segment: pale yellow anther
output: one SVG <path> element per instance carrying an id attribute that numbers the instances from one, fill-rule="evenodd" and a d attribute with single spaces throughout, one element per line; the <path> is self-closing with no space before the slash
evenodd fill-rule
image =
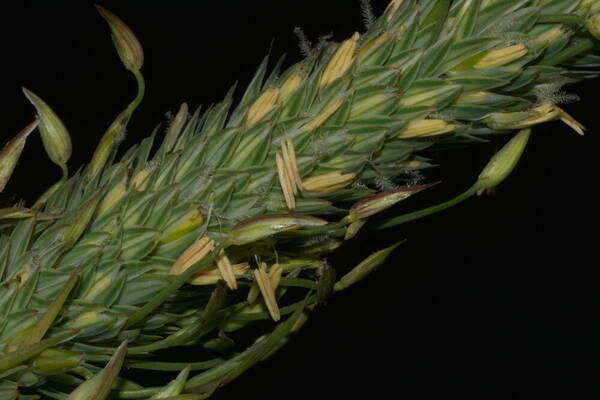
<path id="1" fill-rule="evenodd" d="M 354 60 L 355 53 L 360 36 L 357 31 L 352 37 L 341 44 L 329 62 L 324 71 L 320 81 L 320 87 L 324 87 L 344 75 L 352 64 Z"/>
<path id="2" fill-rule="evenodd" d="M 550 104 L 544 104 L 533 109 L 534 116 L 517 122 L 509 127 L 512 129 L 522 129 L 526 128 L 556 119 L 560 114 L 559 108 L 554 105 Z"/>
<path id="3" fill-rule="evenodd" d="M 294 185 L 294 193 L 296 193 L 302 189 L 302 182 L 298 167 L 296 155 L 295 148 L 292 138 L 287 137 L 284 142 L 281 143 L 282 151 L 284 155 L 284 160 L 288 160 L 286 162 L 290 172 L 290 176 Z"/>
<path id="4" fill-rule="evenodd" d="M 213 284 L 222 279 L 232 291 L 237 289 L 237 282 L 236 277 L 243 276 L 248 267 L 248 263 L 243 263 L 232 265 L 225 252 L 222 249 L 216 259 L 216 266 L 212 265 L 202 269 L 193 275 L 187 283 L 197 285 L 202 285 Z M 184 251 L 171 268 L 169 274 L 178 275 L 182 273 L 190 267 L 204 258 L 214 250 L 215 246 L 214 241 L 208 237 L 202 237 Z"/>
<path id="5" fill-rule="evenodd" d="M 340 108 L 344 101 L 344 98 L 339 98 L 331 102 L 315 117 L 310 121 L 305 124 L 302 128 L 309 131 L 313 131 L 319 127 L 332 115 Z"/>
<path id="6" fill-rule="evenodd" d="M 269 88 L 263 92 L 259 98 L 250 106 L 246 115 L 246 125 L 249 127 L 255 124 L 260 121 L 272 110 L 278 99 L 279 95 L 280 89 L 276 88 Z"/>
<path id="7" fill-rule="evenodd" d="M 260 290 L 258 286 L 258 284 L 255 280 L 251 286 L 248 293 L 246 300 L 251 305 L 255 303 L 260 293 Z"/>
<path id="8" fill-rule="evenodd" d="M 356 176 L 356 174 L 352 173 L 343 174 L 340 172 L 333 172 L 311 177 L 303 181 L 303 189 L 308 191 L 317 192 L 332 192 L 345 187 L 352 183 Z"/>
<path id="9" fill-rule="evenodd" d="M 407 126 L 397 137 L 400 138 L 404 138 L 425 137 L 439 135 L 446 133 L 451 132 L 455 129 L 455 125 L 449 124 L 445 121 L 437 119 L 427 119 L 423 120 L 411 121 Z"/>
<path id="10" fill-rule="evenodd" d="M 385 11 L 385 13 L 387 16 L 387 21 L 391 20 L 400 6 L 403 0 L 391 0 L 387 7 Z"/>
<path id="11" fill-rule="evenodd" d="M 528 111 L 507 113 L 494 113 L 489 115 L 486 119 L 486 123 L 493 129 L 524 129 L 546 122 L 554 120 L 561 117 L 561 109 L 553 104 L 547 103 L 535 107 Z"/>
<path id="12" fill-rule="evenodd" d="M 557 107 L 559 112 L 559 117 L 563 123 L 567 124 L 570 127 L 578 134 L 583 136 L 586 128 L 573 117 L 561 108 Z"/>
<path id="13" fill-rule="evenodd" d="M 229 288 L 229 289 L 233 290 L 237 289 L 237 282 L 234 270 L 229 259 L 222 249 L 218 256 L 216 261 L 217 263 L 217 267 L 219 271 L 221 276 Z"/>
<path id="14" fill-rule="evenodd" d="M 295 150 L 291 137 L 280 140 L 281 153 L 276 153 L 276 161 L 278 172 L 279 181 L 281 186 L 288 209 L 293 210 L 295 207 L 295 196 L 302 187 L 302 184 L 297 165 Z"/>
<path id="15" fill-rule="evenodd" d="M 530 110 L 527 118 L 520 118 L 515 120 L 514 117 L 525 113 L 502 113 L 492 114 L 489 123 L 492 128 L 507 129 L 522 129 L 531 127 L 542 123 L 559 119 L 581 135 L 584 134 L 585 127 L 565 111 L 559 107 L 552 104 L 542 104 Z"/>
<path id="16" fill-rule="evenodd" d="M 187 269 L 208 255 L 214 248 L 214 242 L 208 237 L 202 237 L 185 250 L 172 266 L 169 273 L 174 275 L 178 275 L 182 273 Z"/>
<path id="17" fill-rule="evenodd" d="M 528 51 L 527 47 L 522 44 L 516 44 L 514 45 L 488 51 L 484 56 L 475 63 L 473 67 L 476 69 L 486 69 L 503 66 L 519 59 L 526 55 Z"/>
<path id="18" fill-rule="evenodd" d="M 292 187 L 291 179 L 289 175 L 289 172 L 279 152 L 276 152 L 276 161 L 278 173 L 279 180 L 282 190 L 286 204 L 289 210 L 293 210 L 295 207 L 295 202 L 294 191 Z"/>
<path id="19" fill-rule="evenodd" d="M 282 275 L 283 270 L 281 266 L 277 263 L 272 265 L 269 271 L 269 279 L 273 290 L 276 291 L 279 285 Z"/>
<path id="20" fill-rule="evenodd" d="M 276 291 L 279 285 L 283 270 L 279 264 L 275 264 L 270 267 L 268 274 L 269 279 L 271 284 L 271 286 L 274 292 Z M 259 293 L 260 295 L 260 290 L 257 281 L 255 281 L 250 288 L 247 297 L 247 303 L 252 304 L 257 300 Z"/>
<path id="21" fill-rule="evenodd" d="M 212 285 L 216 284 L 219 280 L 223 279 L 222 273 L 217 266 L 212 266 L 205 268 L 203 268 L 192 276 L 188 282 L 189 284 L 196 285 Z M 235 278 L 240 278 L 246 275 L 250 265 L 246 262 L 243 263 L 235 264 L 231 266 Z"/>
<path id="22" fill-rule="evenodd" d="M 260 266 L 260 267 L 254 270 L 254 276 L 264 300 L 266 306 L 273 320 L 279 321 L 281 317 L 278 305 L 276 299 L 274 290 L 272 286 L 270 278 L 266 271 L 266 265 L 263 261 Z"/>
<path id="23" fill-rule="evenodd" d="M 295 73 L 288 77 L 281 87 L 279 97 L 282 102 L 297 89 L 300 85 L 302 81 L 302 76 Z"/>

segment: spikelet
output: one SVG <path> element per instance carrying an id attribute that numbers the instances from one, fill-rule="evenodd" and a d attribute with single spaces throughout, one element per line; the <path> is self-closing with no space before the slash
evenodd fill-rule
<path id="1" fill-rule="evenodd" d="M 355 54 L 360 36 L 356 31 L 352 37 L 341 44 L 338 49 L 329 62 L 322 75 L 320 81 L 320 86 L 323 87 L 328 85 L 339 78 L 346 73 L 354 61 Z"/>

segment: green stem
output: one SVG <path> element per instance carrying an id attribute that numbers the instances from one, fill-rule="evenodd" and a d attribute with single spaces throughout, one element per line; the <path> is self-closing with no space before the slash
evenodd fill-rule
<path id="1" fill-rule="evenodd" d="M 173 371 L 178 372 L 189 366 L 191 371 L 206 370 L 215 367 L 228 360 L 224 358 L 216 358 L 211 360 L 198 362 L 191 362 L 187 363 L 183 362 L 171 362 L 149 361 L 137 361 L 124 364 L 129 368 L 160 371 Z"/>
<path id="2" fill-rule="evenodd" d="M 139 70 L 132 71 L 137 83 L 137 91 L 136 96 L 118 116 L 112 123 L 102 137 L 93 155 L 89 165 L 87 174 L 88 178 L 92 179 L 97 176 L 104 167 L 111 154 L 113 154 L 116 147 L 123 135 L 122 134 L 129 122 L 133 113 L 143 99 L 145 92 L 145 82 L 143 76 Z"/>
<path id="3" fill-rule="evenodd" d="M 60 164 L 60 167 L 62 171 L 62 176 L 60 181 L 63 182 L 65 182 L 68 178 L 69 175 L 68 170 L 68 166 L 65 164 Z"/>
<path id="4" fill-rule="evenodd" d="M 32 207 L 32 209 L 38 209 L 45 203 L 46 203 L 49 198 L 67 181 L 68 177 L 68 168 L 66 164 L 59 164 L 61 169 L 62 173 L 61 179 L 45 191 L 36 201 Z"/>
<path id="5" fill-rule="evenodd" d="M 190 326 L 181 329 L 175 333 L 166 337 L 166 338 L 159 340 L 149 344 L 135 346 L 128 349 L 128 355 L 133 355 L 146 354 L 151 352 L 181 345 L 184 343 L 190 342 L 195 335 L 205 327 L 199 322 L 195 325 Z"/>
<path id="6" fill-rule="evenodd" d="M 247 357 L 247 353 L 243 352 L 233 357 L 229 360 L 223 363 L 218 366 L 197 375 L 189 379 L 186 383 L 186 389 L 197 388 L 208 384 L 224 376 L 238 366 L 242 362 L 245 357 Z"/>
<path id="7" fill-rule="evenodd" d="M 369 229 L 376 230 L 380 230 L 395 226 L 433 214 L 451 207 L 460 203 L 474 195 L 479 189 L 478 185 L 474 185 L 463 193 L 448 201 L 434 206 L 403 215 L 377 222 L 371 225 Z"/>
<path id="8" fill-rule="evenodd" d="M 235 322 L 244 321 L 267 320 L 271 319 L 271 315 L 265 311 L 266 312 L 247 313 L 233 314 L 229 320 Z M 311 305 L 317 301 L 317 295 L 312 295 L 303 300 L 280 308 L 280 314 L 283 316 L 295 312 L 308 304 Z"/>
<path id="9" fill-rule="evenodd" d="M 94 375 L 95 374 L 89 371 L 85 368 L 81 367 L 77 367 L 70 370 L 70 372 L 71 372 L 78 375 L 84 379 L 87 380 L 91 379 Z"/>
<path id="10" fill-rule="evenodd" d="M 21 364 L 40 353 L 46 349 L 73 338 L 79 331 L 70 330 L 60 335 L 47 339 L 41 341 L 29 346 L 17 350 L 11 353 L 9 353 L 0 357 L 0 372 L 3 372 Z"/>
<path id="11" fill-rule="evenodd" d="M 139 105 L 143 99 L 145 94 L 145 81 L 142 74 L 140 70 L 135 70 L 131 73 L 133 73 L 136 80 L 137 86 L 137 91 L 136 96 L 132 102 L 127 106 L 126 111 L 129 116 L 127 120 L 128 121 L 132 114 Z"/>
<path id="12" fill-rule="evenodd" d="M 190 343 L 211 332 L 216 326 L 215 322 L 210 322 L 206 320 L 199 320 L 189 324 L 188 326 L 170 335 L 165 338 L 149 344 L 132 347 L 128 348 L 128 355 L 144 354 L 155 351 L 171 347 L 180 346 L 186 343 Z"/>
<path id="13" fill-rule="evenodd" d="M 330 236 L 344 236 L 346 231 L 346 227 L 349 222 L 345 219 L 342 219 L 341 221 L 321 226 L 319 226 L 279 233 L 278 236 L 281 239 L 288 238 L 311 237 L 321 234 L 327 234 Z"/>
<path id="14" fill-rule="evenodd" d="M 119 391 L 115 393 L 117 398 L 122 399 L 144 399 L 154 395 L 163 389 L 163 387 L 151 387 L 135 390 Z"/>
<path id="15" fill-rule="evenodd" d="M 537 22 L 541 24 L 559 23 L 572 25 L 576 25 L 580 26 L 584 24 L 583 20 L 579 15 L 569 14 L 548 14 L 544 15 L 540 15 Z"/>

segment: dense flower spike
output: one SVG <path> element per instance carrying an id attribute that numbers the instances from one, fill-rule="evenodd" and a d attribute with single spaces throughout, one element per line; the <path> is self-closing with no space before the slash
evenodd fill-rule
<path id="1" fill-rule="evenodd" d="M 115 161 L 117 147 L 133 113 L 144 96 L 143 51 L 132 30 L 106 9 L 98 8 L 110 27 L 120 59 L 137 80 L 137 97 L 109 125 L 85 171 L 67 179 L 66 164 L 71 152 L 70 138 L 59 118 L 33 93 L 25 91 L 40 116 L 39 128 L 50 159 L 64 168 L 65 176 L 29 208 L 19 204 L 0 211 L 0 395 L 10 392 L 13 399 L 28 400 L 33 392 L 59 399 L 150 398 L 204 398 L 283 346 L 291 333 L 298 331 L 311 311 L 333 292 L 346 289 L 373 272 L 398 245 L 377 251 L 350 270 L 337 271 L 325 261 L 331 252 L 367 231 L 393 226 L 438 212 L 499 184 L 512 172 L 535 125 L 559 119 L 581 135 L 585 127 L 559 106 L 562 84 L 596 76 L 600 60 L 593 52 L 600 10 L 598 0 L 391 0 L 382 16 L 374 20 L 366 13 L 369 29 L 337 44 L 325 41 L 306 51 L 306 59 L 282 72 L 279 64 L 271 74 L 266 58 L 238 102 L 233 101 L 233 90 L 219 103 L 201 114 L 183 103 L 157 147 L 154 133 Z M 419 192 L 429 188 L 427 168 L 433 165 L 429 158 L 448 144 L 476 144 L 495 134 L 511 134 L 520 129 L 484 168 L 474 186 L 453 199 L 425 208 L 418 208 Z M 165 388 L 142 388 L 118 376 L 121 366 L 182 372 Z M 223 353 L 214 360 L 183 365 L 154 359 L 159 350 L 177 346 L 200 346 Z M 4 188 L 35 122 L 9 142 L 0 153 L 0 188 Z M 281 321 L 246 350 L 228 335 L 259 320 Z M 394 212 L 396 203 L 409 197 L 413 211 L 383 220 L 380 211 Z"/>

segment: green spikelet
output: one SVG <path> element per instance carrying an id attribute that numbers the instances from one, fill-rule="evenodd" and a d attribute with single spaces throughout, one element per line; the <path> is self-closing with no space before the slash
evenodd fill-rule
<path id="1" fill-rule="evenodd" d="M 580 135 L 584 126 L 543 95 L 545 86 L 566 76 L 574 81 L 595 78 L 600 66 L 593 35 L 598 35 L 597 1 L 557 0 L 393 0 L 365 33 L 315 49 L 301 62 L 284 71 L 269 71 L 266 57 L 234 109 L 233 89 L 222 102 L 203 112 L 183 106 L 154 153 L 154 134 L 128 150 L 120 160 L 114 160 L 116 148 L 144 92 L 142 47 L 122 20 L 101 7 L 97 8 L 109 24 L 120 59 L 137 80 L 137 95 L 105 132 L 86 170 L 67 178 L 65 149 L 44 138 L 51 159 L 63 167 L 65 178 L 31 207 L 13 207 L 0 210 L 0 393 L 24 400 L 32 393 L 58 399 L 159 398 L 203 399 L 279 349 L 329 294 L 347 288 L 374 271 L 399 244 L 378 251 L 349 270 L 339 274 L 324 258 L 347 240 L 368 230 L 386 228 L 437 212 L 499 184 L 514 169 L 534 125 L 560 119 Z M 451 143 L 476 143 L 499 133 L 513 137 L 462 195 L 436 205 L 385 220 L 376 214 L 433 185 L 411 185 L 408 172 L 429 167 L 419 153 Z M 186 344 L 224 351 L 222 357 L 185 364 L 153 360 L 153 352 Z M 165 387 L 144 388 L 119 376 L 121 365 L 142 370 L 174 371 L 173 382 Z M 272 330 L 244 349 L 226 335 L 260 320 L 275 320 Z M 2 184 L 9 179 L 25 139 L 8 159 L 0 158 Z M 0 154 L 3 158 L 16 145 L 11 141 Z M 36 97 L 37 113 L 47 105 Z"/>

